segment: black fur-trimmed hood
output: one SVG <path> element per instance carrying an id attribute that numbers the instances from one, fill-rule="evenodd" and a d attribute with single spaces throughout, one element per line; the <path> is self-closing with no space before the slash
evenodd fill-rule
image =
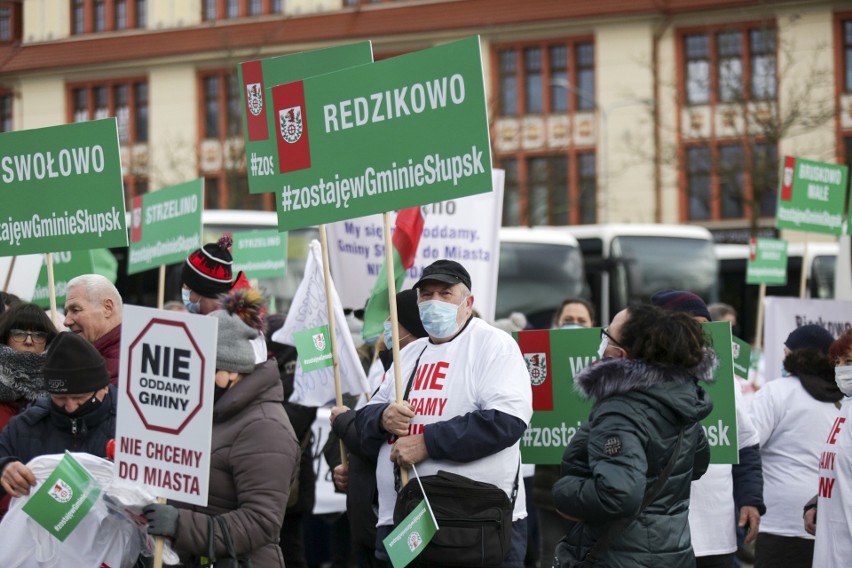
<path id="1" fill-rule="evenodd" d="M 46 358 L 46 353 L 38 354 L 26 352 L 19 352 L 6 345 L 0 344 L 0 402 L 14 402 L 22 399 L 31 401 L 45 394 L 43 376 L 43 370 Z"/>
<path id="2" fill-rule="evenodd" d="M 641 360 L 620 358 L 603 360 L 589 366 L 574 378 L 575 388 L 585 398 L 600 401 L 611 396 L 637 391 L 643 391 L 656 398 L 666 399 L 662 401 L 687 415 L 694 414 L 696 400 L 695 389 L 691 389 L 696 379 L 710 384 L 714 381 L 713 372 L 718 362 L 715 352 L 707 347 L 701 363 L 692 369 L 684 370 L 667 369 Z M 682 385 L 690 388 L 654 388 L 667 385 L 674 386 Z M 698 396 L 704 396 L 702 390 Z"/>

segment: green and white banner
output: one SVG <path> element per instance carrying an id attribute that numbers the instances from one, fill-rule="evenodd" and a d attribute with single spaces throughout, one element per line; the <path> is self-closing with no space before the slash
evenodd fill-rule
<path id="1" fill-rule="evenodd" d="M 61 250 L 83 250 L 127 245 L 124 197 L 116 119 L 111 118 L 101 120 L 0 134 L 0 202 L 2 206 L 0 217 L 0 257 Z"/>
<path id="2" fill-rule="evenodd" d="M 86 250 L 68 251 L 53 253 L 54 279 L 56 302 L 58 306 L 64 305 L 66 293 L 66 286 L 68 281 L 80 275 L 94 273 L 94 265 L 91 251 Z M 44 308 L 50 308 L 50 302 L 49 285 L 45 258 L 45 262 L 41 268 L 33 295 L 32 302 Z"/>
<path id="3" fill-rule="evenodd" d="M 293 333 L 293 337 L 301 364 L 303 372 L 308 372 L 332 366 L 333 362 L 330 340 L 329 326 L 327 324 Z"/>
<path id="4" fill-rule="evenodd" d="M 22 510 L 59 540 L 64 541 L 91 509 L 100 496 L 101 488 L 89 472 L 66 451 L 65 455 L 48 478 L 28 500 Z"/>
<path id="5" fill-rule="evenodd" d="M 234 272 L 244 271 L 248 278 L 277 278 L 285 275 L 287 260 L 287 233 L 280 233 L 275 230 L 241 232 L 233 234 L 233 245 L 232 249 L 233 263 L 232 268 Z"/>
<path id="6" fill-rule="evenodd" d="M 276 134 L 278 130 L 278 118 L 269 106 L 271 100 L 265 96 L 267 88 L 358 65 L 372 63 L 372 49 L 370 41 L 240 63 L 238 69 L 246 153 L 246 167 L 250 193 L 272 192 L 281 189 L 274 176 L 277 151 Z"/>
<path id="7" fill-rule="evenodd" d="M 128 260 L 128 275 L 184 260 L 190 252 L 201 247 L 202 241 L 203 179 L 199 179 L 138 196 L 133 199 L 131 221 L 131 235 Z"/>
<path id="8" fill-rule="evenodd" d="M 432 539 L 439 528 L 430 508 L 424 498 L 383 541 L 386 550 L 394 568 L 403 568 L 413 561 L 425 548 Z M 417 481 L 411 479 L 412 483 Z"/>
<path id="9" fill-rule="evenodd" d="M 278 147 L 271 176 L 277 189 L 276 200 L 281 231 L 422 205 L 492 190 L 490 142 L 479 37 L 474 37 L 373 63 L 266 89 L 265 95 L 274 113 L 274 133 Z"/>
<path id="10" fill-rule="evenodd" d="M 776 227 L 780 228 L 837 235 L 841 235 L 844 208 L 848 191 L 847 177 L 849 168 L 844 165 L 836 165 L 808 160 L 786 155 L 782 173 L 776 217 Z"/>
<path id="11" fill-rule="evenodd" d="M 747 264 L 746 279 L 746 284 L 786 285 L 787 279 L 787 242 L 781 239 L 759 238 L 752 238 L 750 242 L 749 257 Z"/>
<path id="12" fill-rule="evenodd" d="M 749 344 L 736 336 L 732 336 L 733 341 L 732 350 L 734 372 L 735 376 L 747 381 L 752 364 L 752 350 Z"/>
<path id="13" fill-rule="evenodd" d="M 521 448 L 523 462 L 531 464 L 559 464 L 565 449 L 583 422 L 587 420 L 593 402 L 583 400 L 574 389 L 574 376 L 597 360 L 597 350 L 600 343 L 600 328 L 585 329 L 524 331 L 513 334 L 518 342 L 528 367 L 533 393 L 533 415 L 530 425 L 522 437 Z M 730 464 L 738 462 L 737 426 L 734 393 L 734 376 L 730 325 L 727 321 L 701 324 L 709 335 L 719 361 L 714 384 L 700 384 L 709 394 L 714 403 L 713 411 L 702 422 L 711 450 L 711 463 Z"/>

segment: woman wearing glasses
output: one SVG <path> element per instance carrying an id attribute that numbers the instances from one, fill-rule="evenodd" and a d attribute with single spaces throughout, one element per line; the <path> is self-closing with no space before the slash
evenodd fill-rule
<path id="1" fill-rule="evenodd" d="M 57 330 L 42 309 L 35 304 L 23 303 L 6 310 L 0 317 L 0 431 L 2 431 L 13 417 L 26 408 L 33 400 L 45 394 L 43 383 L 43 370 L 47 345 L 57 334 Z M 0 519 L 6 513 L 9 497 L 4 497 L 0 503 Z"/>
<path id="2" fill-rule="evenodd" d="M 599 568 L 622 566 L 664 566 L 668 568 L 695 567 L 688 524 L 690 482 L 705 472 L 710 454 L 699 421 L 710 413 L 713 405 L 696 380 L 712 381 L 712 369 L 716 360 L 700 325 L 685 314 L 666 312 L 652 305 L 637 305 L 617 313 L 610 327 L 602 330 L 599 363 L 589 366 L 574 378 L 575 386 L 585 396 L 595 401 L 588 420 L 572 439 L 562 458 L 562 476 L 553 487 L 554 503 L 561 514 L 570 521 L 567 534 L 557 547 L 556 565 L 567 566 L 570 558 L 582 561 L 592 549 Z"/>

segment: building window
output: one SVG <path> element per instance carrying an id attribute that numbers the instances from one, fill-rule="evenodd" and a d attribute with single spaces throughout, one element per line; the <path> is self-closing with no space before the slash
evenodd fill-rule
<path id="1" fill-rule="evenodd" d="M 271 0 L 271 9 L 272 13 L 276 14 L 284 12 L 284 0 Z"/>
<path id="2" fill-rule="evenodd" d="M 539 132 L 550 127 L 558 136 L 542 136 L 536 141 L 500 148 L 495 152 L 497 160 L 506 171 L 503 221 L 505 225 L 561 225 L 595 222 L 597 214 L 597 173 L 594 128 L 590 132 L 568 127 L 578 112 L 587 124 L 593 121 L 588 115 L 596 109 L 594 44 L 586 38 L 496 47 L 493 60 L 496 68 L 495 86 L 497 93 L 497 130 L 502 128 L 501 124 L 514 121 L 516 130 L 530 120 L 539 124 Z"/>
<path id="3" fill-rule="evenodd" d="M 695 146 L 686 149 L 686 168 L 688 203 L 688 219 L 693 220 L 708 220 L 711 215 L 711 163 L 709 146 Z"/>
<path id="4" fill-rule="evenodd" d="M 5 93 L 0 95 L 0 132 L 11 132 L 13 129 L 13 94 Z"/>
<path id="5" fill-rule="evenodd" d="M 146 0 L 71 0 L 71 35 L 117 31 L 133 28 L 142 28 L 146 27 L 147 5 Z"/>
<path id="6" fill-rule="evenodd" d="M 776 30 L 771 27 L 742 26 L 738 28 L 727 28 L 718 32 L 687 33 L 682 36 L 685 80 L 684 89 L 684 98 L 687 104 L 696 105 L 715 103 L 741 102 L 748 100 L 770 100 L 776 97 L 777 78 L 776 73 Z M 745 81 L 748 76 L 750 85 L 746 86 Z"/>
<path id="7" fill-rule="evenodd" d="M 205 21 L 211 21 L 216 19 L 217 15 L 217 0 L 204 0 L 203 4 L 203 8 L 202 19 Z"/>
<path id="8" fill-rule="evenodd" d="M 742 191 L 744 187 L 744 179 L 743 175 L 744 163 L 743 148 L 739 143 L 719 145 L 719 179 L 721 202 L 721 217 L 725 219 L 735 219 L 742 218 L 744 214 Z"/>
<path id="9" fill-rule="evenodd" d="M 253 195 L 249 193 L 244 159 L 242 121 L 239 84 L 235 70 L 216 70 L 199 73 L 199 113 L 200 132 L 199 153 L 202 157 L 201 164 L 201 173 L 205 178 L 206 197 L 205 202 L 208 208 L 273 209 L 273 193 Z"/>
<path id="10" fill-rule="evenodd" d="M 8 41 L 12 40 L 12 9 L 8 7 L 0 7 L 0 41 Z"/>
<path id="11" fill-rule="evenodd" d="M 843 21 L 843 43 L 844 65 L 844 90 L 847 92 L 852 92 L 852 20 Z"/>
<path id="12" fill-rule="evenodd" d="M 147 82 L 143 79 L 125 80 L 93 84 L 76 84 L 68 87 L 69 104 L 71 109 L 70 122 L 81 122 L 110 117 L 115 117 L 118 123 L 119 139 L 122 144 L 145 143 L 148 135 Z"/>
<path id="13" fill-rule="evenodd" d="M 201 5 L 201 13 L 203 21 L 212 21 L 226 19 L 233 19 L 245 17 L 253 17 L 283 13 L 284 9 L 284 0 L 202 0 Z"/>
<path id="14" fill-rule="evenodd" d="M 262 0 L 249 0 L 248 9 L 248 16 L 258 16 L 262 14 Z"/>

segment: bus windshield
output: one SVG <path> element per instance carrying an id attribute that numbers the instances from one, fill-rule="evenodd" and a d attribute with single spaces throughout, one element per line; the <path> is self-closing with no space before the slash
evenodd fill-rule
<path id="1" fill-rule="evenodd" d="M 520 312 L 525 314 L 530 325 L 535 328 L 542 329 L 550 327 L 552 315 L 564 299 L 572 297 L 588 297 L 581 254 L 578 248 L 572 246 L 514 242 L 501 242 L 495 317 L 499 319 L 508 317 L 512 312 Z"/>
<path id="2" fill-rule="evenodd" d="M 709 303 L 717 300 L 717 279 L 718 267 L 711 240 L 649 236 L 619 236 L 612 240 L 611 257 L 619 262 L 615 270 L 616 276 L 613 283 L 613 291 L 629 302 L 646 301 L 656 292 L 663 289 L 688 290 L 700 296 Z"/>

